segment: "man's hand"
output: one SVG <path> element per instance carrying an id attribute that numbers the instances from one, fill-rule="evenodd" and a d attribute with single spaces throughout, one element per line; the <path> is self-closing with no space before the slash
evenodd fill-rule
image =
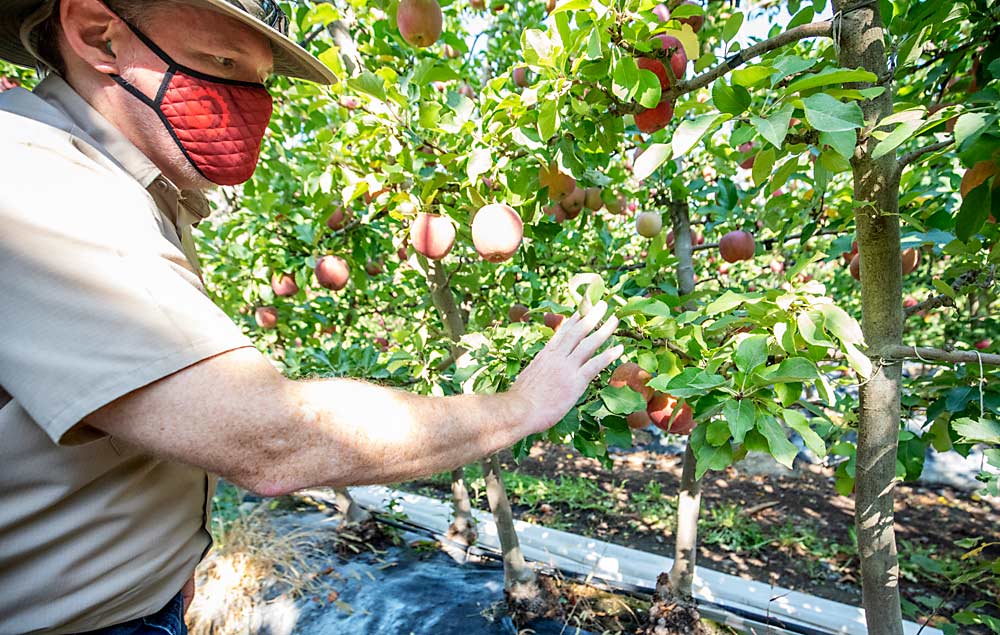
<path id="1" fill-rule="evenodd" d="M 575 315 L 566 320 L 545 347 L 519 375 L 511 391 L 523 401 L 525 420 L 532 432 L 541 432 L 556 424 L 572 408 L 594 378 L 613 361 L 622 355 L 623 347 L 619 345 L 610 348 L 595 356 L 595 354 L 614 332 L 619 320 L 613 316 L 604 323 L 599 330 L 593 331 L 608 309 L 607 304 L 602 300 L 584 317 Z"/>
<path id="2" fill-rule="evenodd" d="M 185 584 L 181 591 L 183 599 L 183 615 L 185 616 L 190 606 L 195 594 L 195 576 L 193 573 L 192 576 Z"/>

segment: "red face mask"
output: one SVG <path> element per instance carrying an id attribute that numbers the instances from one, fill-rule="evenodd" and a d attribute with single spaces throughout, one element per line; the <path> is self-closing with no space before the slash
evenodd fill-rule
<path id="1" fill-rule="evenodd" d="M 208 180 L 219 185 L 233 185 L 245 182 L 252 176 L 258 161 L 262 139 L 269 122 L 273 107 L 271 95 L 262 84 L 236 81 L 210 76 L 178 64 L 136 27 L 123 19 L 125 23 L 148 48 L 167 64 L 168 68 L 154 98 L 149 97 L 119 75 L 111 75 L 112 79 L 156 112 L 178 147 L 198 172 Z"/>

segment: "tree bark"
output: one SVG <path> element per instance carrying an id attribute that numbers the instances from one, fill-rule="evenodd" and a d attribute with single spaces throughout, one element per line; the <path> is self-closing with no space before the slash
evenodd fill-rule
<path id="1" fill-rule="evenodd" d="M 701 482 L 695 478 L 696 458 L 689 443 L 684 452 L 681 480 L 679 488 L 674 561 L 669 573 L 658 577 L 655 597 L 650 612 L 648 635 L 666 635 L 707 632 L 701 621 L 693 595 L 693 581 L 695 572 L 697 545 L 697 526 L 700 514 Z M 670 208 L 674 238 L 674 254 L 678 258 L 677 279 L 679 292 L 683 296 L 693 293 L 695 286 L 692 254 L 693 250 L 688 205 L 686 201 L 671 201 Z"/>
<path id="2" fill-rule="evenodd" d="M 430 262 L 429 277 L 432 299 L 452 343 L 451 358 L 454 362 L 465 352 L 458 343 L 466 331 L 466 327 L 456 303 L 443 266 L 438 261 Z M 471 504 L 464 476 L 464 468 L 460 467 L 451 472 L 451 484 L 454 518 L 445 536 L 455 542 L 469 546 L 474 545 L 478 537 L 474 519 L 471 512 Z"/>
<path id="3" fill-rule="evenodd" d="M 856 478 L 856 524 L 861 565 L 863 600 L 870 635 L 902 635 L 898 556 L 894 532 L 894 490 L 898 435 L 900 427 L 901 370 L 900 364 L 881 365 L 873 355 L 873 376 L 860 385 L 860 407 Z M 875 352 L 900 344 L 903 327 L 900 233 L 898 217 L 898 160 L 893 152 L 875 160 L 871 155 L 878 141 L 864 129 L 851 161 L 853 170 L 856 227 L 860 256 L 862 304 L 862 326 L 869 350 Z M 846 68 L 864 68 L 880 78 L 889 78 L 882 20 L 878 3 L 870 3 L 841 14 L 839 64 Z M 893 112 L 891 85 L 881 96 L 861 103 L 866 122 L 877 122 Z M 834 10 L 841 12 L 852 4 L 846 0 L 834 0 Z"/>
<path id="4" fill-rule="evenodd" d="M 505 490 L 498 456 L 494 454 L 481 462 L 486 487 L 487 498 L 496 523 L 503 556 L 505 588 L 509 593 L 517 590 L 521 587 L 534 585 L 538 582 L 534 570 L 527 564 L 522 553 L 514 525 L 512 511 Z"/>

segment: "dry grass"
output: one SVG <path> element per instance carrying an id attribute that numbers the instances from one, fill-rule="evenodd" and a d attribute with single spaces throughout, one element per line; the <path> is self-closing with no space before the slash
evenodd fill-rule
<path id="1" fill-rule="evenodd" d="M 316 563 L 328 558 L 322 545 L 330 543 L 335 527 L 312 526 L 278 532 L 264 508 L 257 507 L 253 511 L 234 520 L 224 531 L 210 555 L 202 562 L 197 571 L 197 592 L 186 617 L 191 635 L 234 635 L 255 632 L 260 628 L 261 612 L 266 596 L 279 596 L 276 600 L 284 602 L 294 611 L 294 599 L 306 594 L 316 595 L 329 590 L 328 581 L 315 571 Z M 329 568 L 322 574 L 331 574 Z"/>

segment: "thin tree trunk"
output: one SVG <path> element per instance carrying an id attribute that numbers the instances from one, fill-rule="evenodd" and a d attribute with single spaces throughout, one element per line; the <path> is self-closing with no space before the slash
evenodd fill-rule
<path id="1" fill-rule="evenodd" d="M 656 597 L 650 611 L 648 634 L 655 635 L 706 632 L 693 597 L 693 581 L 695 572 L 697 545 L 697 526 L 700 513 L 701 483 L 695 476 L 696 458 L 689 443 L 684 452 L 681 481 L 679 488 L 674 561 L 669 574 L 662 574 L 657 578 Z M 693 252 L 688 203 L 684 201 L 672 201 L 670 207 L 674 237 L 674 253 L 678 259 L 677 272 L 678 289 L 683 296 L 694 292 Z"/>
<path id="2" fill-rule="evenodd" d="M 901 371 L 900 364 L 882 366 L 877 363 L 882 348 L 901 344 L 903 320 L 901 296 L 902 283 L 898 212 L 898 190 L 897 159 L 893 152 L 874 160 L 871 155 L 877 142 L 866 129 L 864 141 L 858 144 L 852 159 L 856 224 L 860 258 L 862 303 L 862 328 L 875 366 L 872 377 L 861 384 L 856 479 L 856 524 L 861 566 L 863 601 L 869 633 L 873 635 L 903 635 L 899 587 L 899 570 L 894 528 L 894 489 L 898 434 L 900 425 Z M 889 78 L 882 20 L 878 2 L 843 13 L 840 41 L 839 64 L 846 68 L 865 68 L 881 78 Z M 886 82 L 884 94 L 872 100 L 860 102 L 867 122 L 878 121 L 893 112 L 891 85 Z M 852 4 L 846 0 L 835 0 L 835 9 L 840 11 Z"/>
<path id="3" fill-rule="evenodd" d="M 438 261 L 430 262 L 429 277 L 433 302 L 437 309 L 449 337 L 452 341 L 452 359 L 457 360 L 464 351 L 458 343 L 466 331 L 466 327 L 456 303 L 444 269 Z M 451 484 L 454 518 L 445 536 L 455 542 L 469 546 L 475 544 L 478 536 L 471 510 L 471 503 L 464 475 L 464 468 L 460 467 L 452 471 L 451 476 L 452 480 Z"/>
<path id="4" fill-rule="evenodd" d="M 505 589 L 509 593 L 517 593 L 531 591 L 530 587 L 537 586 L 537 578 L 534 571 L 524 559 L 514 525 L 512 512 L 503 481 L 501 468 L 498 456 L 495 453 L 481 462 L 486 488 L 487 498 L 496 523 L 503 556 Z"/>

